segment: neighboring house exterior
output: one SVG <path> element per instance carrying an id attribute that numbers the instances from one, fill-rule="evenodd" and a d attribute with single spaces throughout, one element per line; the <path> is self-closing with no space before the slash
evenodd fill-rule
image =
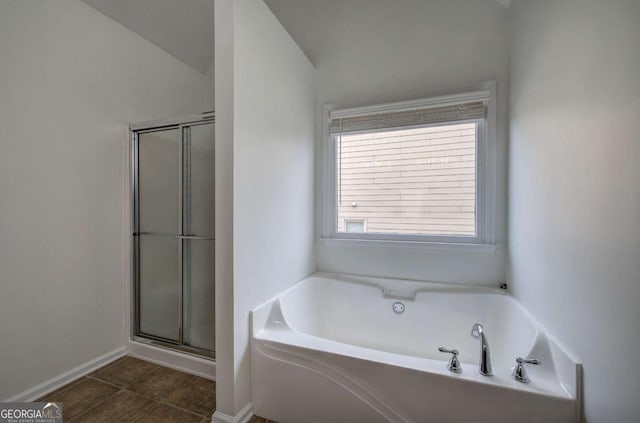
<path id="1" fill-rule="evenodd" d="M 337 181 L 337 217 L 338 232 L 363 232 L 450 235 L 475 235 L 476 159 L 476 123 L 450 125 L 358 134 L 343 134 L 336 139 Z"/>

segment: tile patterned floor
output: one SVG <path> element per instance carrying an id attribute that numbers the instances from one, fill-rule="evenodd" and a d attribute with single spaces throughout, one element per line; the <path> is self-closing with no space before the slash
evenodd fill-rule
<path id="1" fill-rule="evenodd" d="M 119 359 L 39 399 L 46 402 L 64 402 L 64 423 L 209 423 L 215 408 L 215 382 L 128 356 Z M 254 416 L 249 423 L 277 423 L 260 417 Z"/>

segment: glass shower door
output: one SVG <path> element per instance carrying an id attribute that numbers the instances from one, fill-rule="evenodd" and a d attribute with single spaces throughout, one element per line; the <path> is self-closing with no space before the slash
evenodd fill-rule
<path id="1" fill-rule="evenodd" d="M 135 230 L 134 234 L 135 298 L 135 339 L 210 357 L 214 357 L 214 300 L 214 123 L 205 121 L 134 131 Z"/>
<path id="2" fill-rule="evenodd" d="M 180 335 L 179 318 L 180 314 L 179 253 L 179 240 L 175 238 L 179 228 L 179 214 L 178 205 L 180 185 L 180 160 L 179 129 L 169 129 L 138 133 L 138 201 L 139 223 L 138 274 L 138 330 L 140 334 L 169 341 L 178 342 Z"/>

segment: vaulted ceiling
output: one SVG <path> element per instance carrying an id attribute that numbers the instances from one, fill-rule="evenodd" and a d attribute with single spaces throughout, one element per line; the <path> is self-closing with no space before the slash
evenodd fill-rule
<path id="1" fill-rule="evenodd" d="M 175 57 L 199 71 L 204 73 L 213 61 L 214 55 L 213 47 L 214 33 L 214 0 L 81 0 L 127 28 L 133 31 Z M 300 18 L 310 18 L 309 24 L 302 22 L 291 22 L 292 13 L 289 8 L 300 8 L 301 4 L 298 0 L 265 0 L 273 12 L 288 30 L 292 33 L 290 26 L 310 29 L 314 23 L 314 13 L 299 13 Z M 338 0 L 313 0 L 309 5 L 321 15 L 330 17 L 332 7 L 325 7 Z M 507 8 L 512 0 L 495 0 Z M 307 55 L 314 56 L 309 51 L 313 46 L 301 46 Z"/>
<path id="2" fill-rule="evenodd" d="M 204 73 L 213 60 L 214 52 L 213 44 L 214 34 L 214 0 L 82 0 L 101 12 L 197 70 Z"/>
<path id="3" fill-rule="evenodd" d="M 455 25 L 457 16 L 461 13 L 472 13 L 479 8 L 500 15 L 505 15 L 511 0 L 334 0 L 264 0 L 273 13 L 310 60 L 317 67 L 322 67 L 328 59 L 341 44 L 356 48 L 351 42 L 358 38 L 361 48 L 371 48 L 373 44 L 365 45 L 366 41 L 358 36 L 365 34 L 382 50 L 385 43 L 385 31 L 389 31 L 392 26 L 386 26 L 386 22 L 397 20 L 404 22 L 408 35 L 426 22 L 434 22 L 428 20 L 427 14 L 436 13 L 449 19 L 444 25 Z M 373 25 L 376 30 L 370 30 Z M 360 31 L 357 35 L 354 31 Z"/>

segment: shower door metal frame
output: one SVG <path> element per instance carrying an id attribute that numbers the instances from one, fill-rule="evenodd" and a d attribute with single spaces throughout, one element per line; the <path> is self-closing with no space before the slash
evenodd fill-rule
<path id="1" fill-rule="evenodd" d="M 213 112 L 208 112 L 203 114 L 177 119 L 141 123 L 130 126 L 131 188 L 132 219 L 131 226 L 132 273 L 131 278 L 132 282 L 131 323 L 131 340 L 175 350 L 200 357 L 215 360 L 215 352 L 190 346 L 184 344 L 183 322 L 184 310 L 183 305 L 184 301 L 183 246 L 183 240 L 201 240 L 215 242 L 215 237 L 210 237 L 183 235 L 183 215 L 184 199 L 183 192 L 184 178 L 183 165 L 184 159 L 183 148 L 185 129 L 198 125 L 215 124 L 215 116 Z M 179 139 L 178 147 L 180 183 L 178 185 L 178 223 L 179 233 L 173 235 L 178 242 L 178 273 L 180 278 L 178 325 L 178 341 L 144 333 L 140 329 L 140 268 L 139 264 L 140 252 L 140 235 L 145 235 L 140 230 L 139 201 L 139 141 L 138 134 L 162 131 L 178 129 Z"/>

